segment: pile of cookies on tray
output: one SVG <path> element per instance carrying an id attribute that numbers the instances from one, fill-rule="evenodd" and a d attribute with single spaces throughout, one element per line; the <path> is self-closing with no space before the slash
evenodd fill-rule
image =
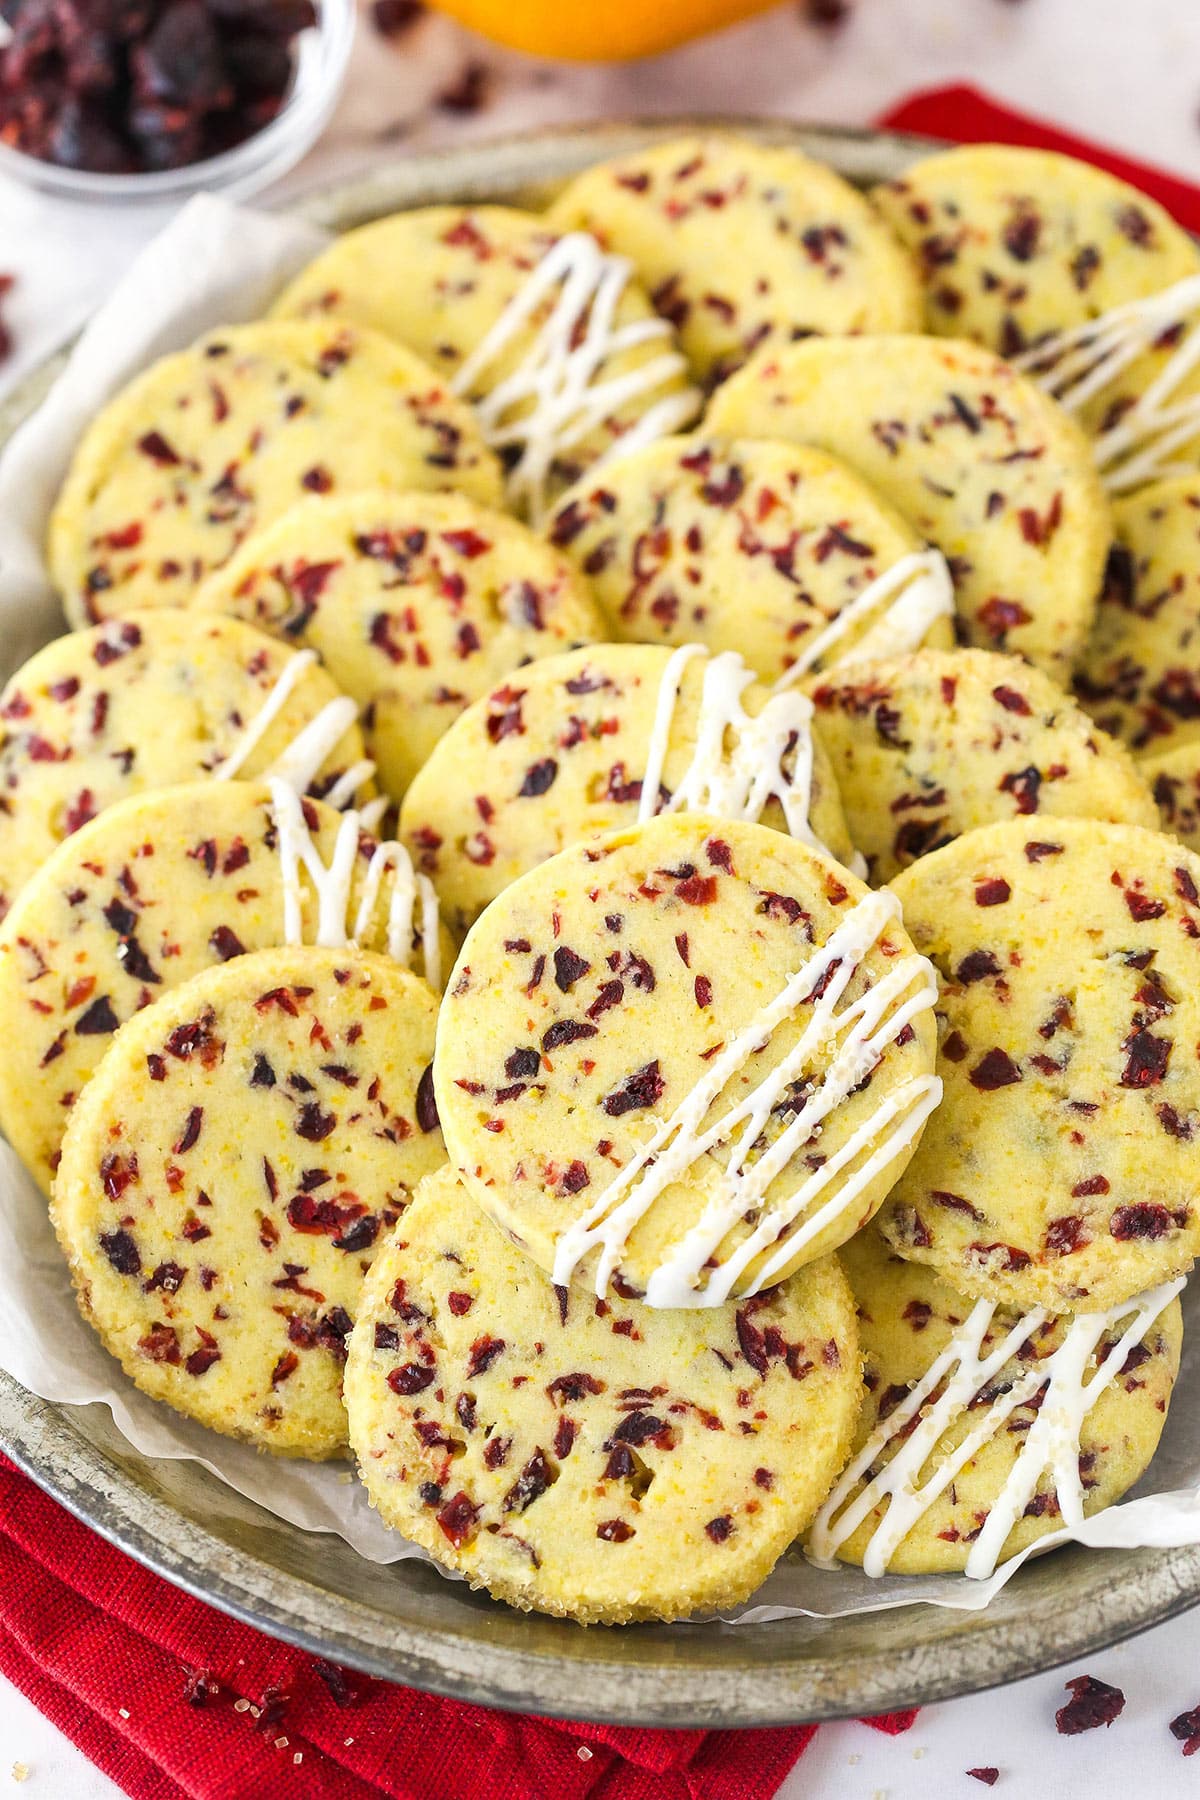
<path id="1" fill-rule="evenodd" d="M 933 154 L 867 197 L 793 150 L 717 136 L 654 144 L 579 175 L 546 212 L 442 205 L 384 218 L 335 240 L 256 323 L 216 330 L 140 374 L 84 432 L 54 510 L 45 553 L 72 628 L 14 674 L 0 702 L 0 1125 L 46 1194 L 84 1313 L 139 1389 L 209 1427 L 286 1456 L 353 1457 L 387 1524 L 499 1598 L 588 1622 L 675 1618 L 745 1600 L 788 1547 L 883 1572 L 979 1575 L 1121 1497 L 1152 1461 L 1180 1363 L 1182 1290 L 1200 1227 L 1200 249 L 1148 198 L 1064 157 L 985 146 Z"/>

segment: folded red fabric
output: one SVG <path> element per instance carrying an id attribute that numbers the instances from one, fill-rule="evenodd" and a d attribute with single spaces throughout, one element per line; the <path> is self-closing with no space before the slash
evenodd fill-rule
<path id="1" fill-rule="evenodd" d="M 814 1734 L 814 1727 L 728 1732 L 636 1730 L 505 1714 L 377 1682 L 291 1649 L 191 1599 L 96 1537 L 0 1458 L 0 1671 L 135 1800 L 397 1800 L 664 1800 L 768 1800 Z M 869 1722 L 891 1734 L 909 1728 L 916 1713 L 905 1712 Z"/>
<path id="2" fill-rule="evenodd" d="M 288 1648 L 192 1600 L 93 1536 L 0 1457 L 0 1670 L 134 1800 L 409 1800 L 695 1800 L 769 1800 L 814 1734 L 815 1727 L 730 1732 L 633 1730 L 509 1715 L 373 1681 Z M 1158 198 L 1182 223 L 1200 232 L 1200 189 L 1006 109 L 967 85 L 920 93 L 888 111 L 878 123 L 955 142 L 995 141 L 1061 150 L 1104 166 Z M 917 1715 L 910 1710 L 867 1722 L 890 1734 L 907 1730 Z"/>
<path id="3" fill-rule="evenodd" d="M 880 125 L 957 143 L 993 142 L 1057 151 L 1092 162 L 1127 181 L 1159 201 L 1186 228 L 1200 234 L 1200 187 L 1111 149 L 1073 136 L 1046 122 L 1012 110 L 972 86 L 963 84 L 918 92 L 888 110 L 876 121 Z"/>

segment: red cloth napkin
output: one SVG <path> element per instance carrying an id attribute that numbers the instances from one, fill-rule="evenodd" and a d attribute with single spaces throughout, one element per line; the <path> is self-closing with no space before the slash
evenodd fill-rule
<path id="1" fill-rule="evenodd" d="M 96 1537 L 0 1457 L 0 1671 L 135 1800 L 550 1800 L 769 1800 L 814 1734 L 813 1726 L 733 1732 L 637 1730 L 510 1715 L 377 1682 L 294 1651 L 188 1597 Z M 916 1716 L 911 1710 L 869 1722 L 889 1734 L 907 1730 Z"/>
<path id="2" fill-rule="evenodd" d="M 0 1458 L 0 1670 L 134 1800 L 548 1800 L 769 1800 L 814 1734 L 815 1727 L 728 1732 L 632 1730 L 508 1715 L 372 1681 L 289 1649 L 191 1600 L 93 1536 Z M 1008 110 L 968 86 L 918 93 L 883 116 L 879 124 L 958 142 L 996 141 L 1061 150 L 1091 160 L 1155 196 L 1187 227 L 1200 231 L 1200 189 Z M 868 1722 L 888 1733 L 905 1731 L 916 1716 L 911 1710 Z"/>
<path id="3" fill-rule="evenodd" d="M 993 142 L 1057 151 L 1083 159 L 1105 169 L 1157 199 L 1185 228 L 1200 234 L 1200 188 L 1156 168 L 1071 135 L 1047 123 L 1012 110 L 967 84 L 923 91 L 911 96 L 880 116 L 876 124 L 957 143 Z"/>

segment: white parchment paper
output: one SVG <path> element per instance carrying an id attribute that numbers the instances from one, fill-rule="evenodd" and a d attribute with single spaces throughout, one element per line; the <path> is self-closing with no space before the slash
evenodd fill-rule
<path id="1" fill-rule="evenodd" d="M 48 514 L 81 431 L 109 397 L 155 358 L 183 347 L 209 328 L 260 317 L 283 284 L 322 248 L 326 235 L 298 220 L 240 209 L 208 195 L 192 200 L 138 257 L 84 332 L 48 399 L 12 440 L 0 461 L 0 681 L 65 625 L 40 553 Z M 45 1200 L 10 1149 L 0 1141 L 0 1367 L 42 1398 L 65 1405 L 104 1404 L 133 1448 L 150 1457 L 193 1460 L 240 1493 L 296 1527 L 337 1534 L 368 1560 L 385 1563 L 425 1554 L 382 1526 L 346 1465 L 309 1465 L 268 1457 L 195 1424 L 137 1392 L 77 1313 L 65 1264 L 48 1221 Z M 1151 1470 L 1127 1502 L 1087 1521 L 1077 1537 L 1095 1547 L 1172 1546 L 1200 1541 L 1200 1410 L 1190 1399 L 1200 1393 L 1200 1283 L 1184 1292 L 1184 1366 L 1164 1437 Z M 731 1622 L 837 1616 L 922 1602 L 970 1611 L 984 1607 L 1022 1561 L 1016 1558 L 985 1583 L 954 1576 L 867 1578 L 854 1569 L 820 1570 L 790 1556 Z"/>

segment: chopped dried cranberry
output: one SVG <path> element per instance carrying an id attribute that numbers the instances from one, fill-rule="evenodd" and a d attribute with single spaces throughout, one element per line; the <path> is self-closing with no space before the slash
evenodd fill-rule
<path id="1" fill-rule="evenodd" d="M 1120 1689 L 1087 1674 L 1070 1680 L 1065 1684 L 1072 1694 L 1073 1698 L 1056 1712 L 1056 1729 L 1062 1735 L 1074 1735 L 1103 1725 L 1108 1727 L 1121 1713 L 1125 1704 L 1125 1696 Z"/>
<path id="2" fill-rule="evenodd" d="M 593 1024 L 565 1019 L 554 1022 L 542 1036 L 542 1049 L 548 1052 L 579 1040 L 597 1035 L 597 1027 Z"/>
<path id="3" fill-rule="evenodd" d="M 1158 1240 L 1170 1230 L 1173 1220 L 1166 1207 L 1157 1204 L 1140 1202 L 1114 1208 L 1109 1227 L 1111 1235 L 1120 1242 L 1141 1239 Z"/>
<path id="4" fill-rule="evenodd" d="M 1003 1049 L 995 1047 L 988 1051 L 977 1065 L 969 1073 L 969 1080 L 977 1090 L 985 1092 L 1020 1082 L 1022 1078 L 1019 1067 Z"/>
<path id="5" fill-rule="evenodd" d="M 634 1529 L 620 1518 L 601 1522 L 596 1529 L 596 1537 L 604 1541 L 622 1543 L 631 1539 L 635 1534 Z"/>
<path id="6" fill-rule="evenodd" d="M 412 1395 L 422 1391 L 434 1381 L 435 1368 L 411 1362 L 396 1365 L 387 1376 L 387 1384 L 392 1391 L 398 1395 Z"/>
<path id="7" fill-rule="evenodd" d="M 592 965 L 567 946 L 561 946 L 555 950 L 553 958 L 556 986 L 563 992 L 568 992 L 574 984 L 588 972 Z"/>
<path id="8" fill-rule="evenodd" d="M 989 907 L 1005 903 L 1011 898 L 1011 887 L 1004 878 L 989 878 L 977 883 L 974 890 L 975 904 L 981 907 Z"/>
<path id="9" fill-rule="evenodd" d="M 1189 1757 L 1200 1750 L 1200 1705 L 1180 1714 L 1170 1722 L 1169 1729 L 1172 1735 L 1183 1744 L 1183 1755 Z"/>
<path id="10" fill-rule="evenodd" d="M 479 1511 L 465 1492 L 461 1491 L 442 1507 L 437 1516 L 438 1525 L 450 1543 L 458 1548 L 472 1535 Z"/>
<path id="11" fill-rule="evenodd" d="M 108 996 L 99 996 L 75 1022 L 74 1030 L 77 1035 L 98 1035 L 116 1032 L 119 1022 Z"/>
<path id="12" fill-rule="evenodd" d="M 523 1512 L 553 1484 L 556 1476 L 542 1449 L 537 1447 L 521 1471 L 516 1481 L 504 1496 L 502 1507 L 503 1512 Z"/>
<path id="13" fill-rule="evenodd" d="M 617 1089 L 603 1097 L 600 1104 L 607 1115 L 621 1116 L 632 1110 L 651 1107 L 658 1103 L 665 1089 L 665 1082 L 661 1075 L 658 1059 L 654 1059 L 629 1075 Z"/>
<path id="14" fill-rule="evenodd" d="M 964 1773 L 987 1786 L 994 1786 L 999 1778 L 999 1769 L 994 1766 L 983 1766 L 969 1769 Z"/>
<path id="15" fill-rule="evenodd" d="M 519 797 L 539 797 L 545 794 L 555 782 L 558 771 L 557 761 L 553 758 L 545 758 L 531 765 L 526 772 L 519 790 Z"/>

